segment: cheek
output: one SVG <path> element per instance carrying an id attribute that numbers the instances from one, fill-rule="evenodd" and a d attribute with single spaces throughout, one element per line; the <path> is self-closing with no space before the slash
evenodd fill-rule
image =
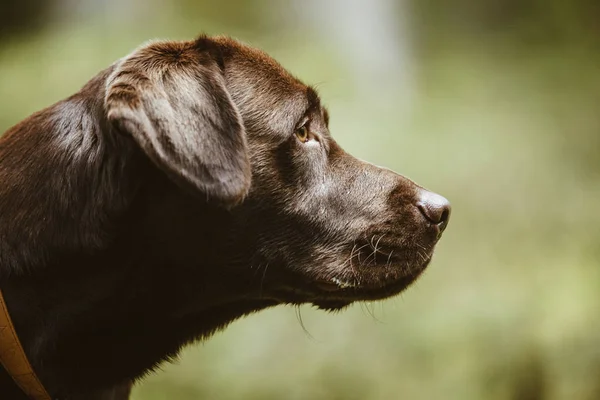
<path id="1" fill-rule="evenodd" d="M 252 176 L 251 193 L 260 193 L 260 196 L 275 200 L 287 197 L 288 192 L 293 185 L 294 177 L 294 167 L 289 143 L 274 143 L 266 137 L 255 137 L 249 140 L 250 155 L 250 159 L 252 170 Z"/>
<path id="2" fill-rule="evenodd" d="M 326 158 L 319 143 L 314 141 L 310 141 L 302 144 L 298 143 L 294 143 L 290 152 L 291 160 L 293 171 L 294 183 L 300 192 L 310 193 L 314 195 L 323 190 L 330 175 Z"/>

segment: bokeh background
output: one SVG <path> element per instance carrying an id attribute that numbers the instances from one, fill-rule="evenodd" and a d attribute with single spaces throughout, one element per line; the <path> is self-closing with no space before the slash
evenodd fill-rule
<path id="1" fill-rule="evenodd" d="M 74 92 L 96 73 L 150 38 L 189 39 L 201 33 L 230 35 L 267 51 L 303 80 L 317 86 L 330 110 L 332 133 L 345 148 L 361 158 L 395 169 L 452 200 L 454 216 L 426 275 L 397 299 L 358 305 L 334 316 L 306 307 L 281 307 L 238 321 L 207 342 L 188 348 L 177 363 L 137 385 L 134 400 L 182 399 L 335 399 L 346 400 L 433 399 L 598 400 L 600 395 L 600 5 L 597 0 L 301 0 L 224 1 L 184 0 L 1 0 L 0 5 L 0 133 L 37 110 Z"/>

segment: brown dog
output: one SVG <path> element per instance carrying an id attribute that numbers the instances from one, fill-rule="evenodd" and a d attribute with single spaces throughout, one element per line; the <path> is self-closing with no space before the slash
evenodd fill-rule
<path id="1" fill-rule="evenodd" d="M 227 38 L 200 38 L 196 41 L 154 43 L 142 47 L 96 76 L 78 93 L 26 119 L 0 138 L 0 284 L 21 342 L 32 365 L 47 390 L 57 399 L 128 399 L 129 384 L 174 355 L 188 342 L 209 336 L 238 317 L 275 305 L 311 303 L 324 309 L 339 309 L 355 301 L 381 299 L 398 294 L 417 278 L 429 263 L 436 243 L 447 224 L 451 208 L 445 199 L 392 172 L 361 161 L 344 152 L 328 132 L 328 114 L 314 90 L 297 80 L 264 53 Z M 0 398 L 20 397 L 6 375 L 0 372 Z"/>

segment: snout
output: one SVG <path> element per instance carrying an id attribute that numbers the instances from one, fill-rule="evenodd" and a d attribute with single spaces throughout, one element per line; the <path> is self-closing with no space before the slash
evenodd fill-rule
<path id="1" fill-rule="evenodd" d="M 449 201 L 442 196 L 435 193 L 423 190 L 420 193 L 418 201 L 416 205 L 422 215 L 424 216 L 428 223 L 438 227 L 440 235 L 446 228 L 451 214 L 451 206 Z"/>

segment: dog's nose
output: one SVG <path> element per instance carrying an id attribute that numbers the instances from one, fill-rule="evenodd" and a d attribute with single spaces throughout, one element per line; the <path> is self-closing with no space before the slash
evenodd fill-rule
<path id="1" fill-rule="evenodd" d="M 442 232 L 445 229 L 448 223 L 451 211 L 451 207 L 449 201 L 442 196 L 428 191 L 423 191 L 417 204 L 420 211 L 427 220 L 433 224 L 437 225 Z"/>

